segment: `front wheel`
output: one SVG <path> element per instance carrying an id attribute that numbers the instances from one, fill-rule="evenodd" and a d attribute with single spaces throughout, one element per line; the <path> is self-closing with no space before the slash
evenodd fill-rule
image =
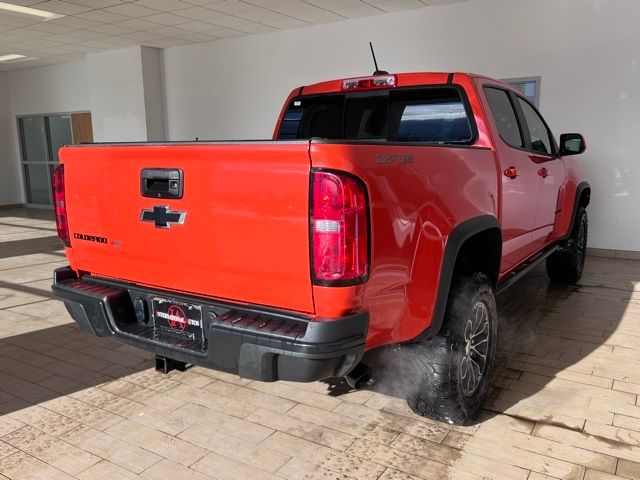
<path id="1" fill-rule="evenodd" d="M 492 284 L 486 275 L 478 273 L 456 279 L 451 289 L 442 330 L 438 335 L 428 340 L 412 346 L 410 366 L 410 374 L 415 376 L 416 387 L 407 400 L 410 407 L 418 414 L 452 424 L 463 425 L 471 423 L 476 416 L 486 396 L 495 360 L 497 336 L 497 311 Z"/>
<path id="2" fill-rule="evenodd" d="M 588 230 L 588 219 L 585 207 L 579 207 L 577 211 L 572 231 L 569 237 L 559 245 L 558 250 L 548 257 L 546 261 L 546 267 L 547 273 L 551 280 L 559 283 L 568 284 L 575 283 L 581 278 L 583 271 L 585 262 Z"/>

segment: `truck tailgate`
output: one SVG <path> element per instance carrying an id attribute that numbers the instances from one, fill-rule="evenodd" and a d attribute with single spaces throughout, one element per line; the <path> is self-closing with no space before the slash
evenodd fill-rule
<path id="1" fill-rule="evenodd" d="M 257 143 L 229 143 L 122 145 L 92 145 L 63 148 L 60 155 L 65 171 L 65 188 L 73 267 L 92 274 L 172 290 L 246 303 L 273 306 L 304 312 L 314 312 L 309 259 L 309 185 L 310 165 L 307 142 L 261 142 Z M 141 173 L 143 169 L 178 169 L 183 171 L 183 198 L 145 198 L 141 193 Z M 144 210 L 154 211 L 154 207 L 184 213 L 184 223 L 171 223 L 163 229 L 152 221 L 140 221 Z"/>

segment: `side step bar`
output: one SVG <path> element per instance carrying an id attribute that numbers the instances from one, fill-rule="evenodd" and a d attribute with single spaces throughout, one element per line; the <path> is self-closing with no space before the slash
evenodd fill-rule
<path id="1" fill-rule="evenodd" d="M 517 271 L 511 273 L 509 277 L 499 283 L 496 290 L 496 294 L 500 294 L 510 287 L 516 282 L 536 267 L 549 256 L 555 252 L 559 247 L 556 245 L 548 250 L 538 255 L 525 264 L 522 268 Z"/>

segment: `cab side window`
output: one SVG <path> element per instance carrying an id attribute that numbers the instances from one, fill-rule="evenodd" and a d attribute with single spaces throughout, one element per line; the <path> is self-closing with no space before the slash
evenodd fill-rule
<path id="1" fill-rule="evenodd" d="M 519 126 L 516 113 L 513 105 L 506 91 L 497 88 L 485 87 L 484 91 L 501 138 L 509 145 L 516 148 L 524 148 L 524 141 Z"/>
<path id="2" fill-rule="evenodd" d="M 531 105 L 520 97 L 518 97 L 518 101 L 522 110 L 526 122 L 526 126 L 529 133 L 531 144 L 531 149 L 539 153 L 550 155 L 553 153 L 552 141 L 548 130 L 544 122 L 541 117 Z"/>

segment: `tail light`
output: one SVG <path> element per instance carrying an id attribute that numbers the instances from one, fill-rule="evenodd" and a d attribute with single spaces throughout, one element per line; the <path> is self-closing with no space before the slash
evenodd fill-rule
<path id="1" fill-rule="evenodd" d="M 357 179 L 346 174 L 336 172 L 314 171 L 312 185 L 311 231 L 313 271 L 314 283 L 324 285 L 341 285 L 362 283 L 368 275 L 368 258 L 369 242 L 366 194 L 364 185 Z"/>
<path id="2" fill-rule="evenodd" d="M 70 239 L 67 219 L 65 197 L 64 172 L 64 165 L 61 165 L 54 170 L 53 177 L 54 206 L 58 235 L 65 247 L 70 247 Z"/>

